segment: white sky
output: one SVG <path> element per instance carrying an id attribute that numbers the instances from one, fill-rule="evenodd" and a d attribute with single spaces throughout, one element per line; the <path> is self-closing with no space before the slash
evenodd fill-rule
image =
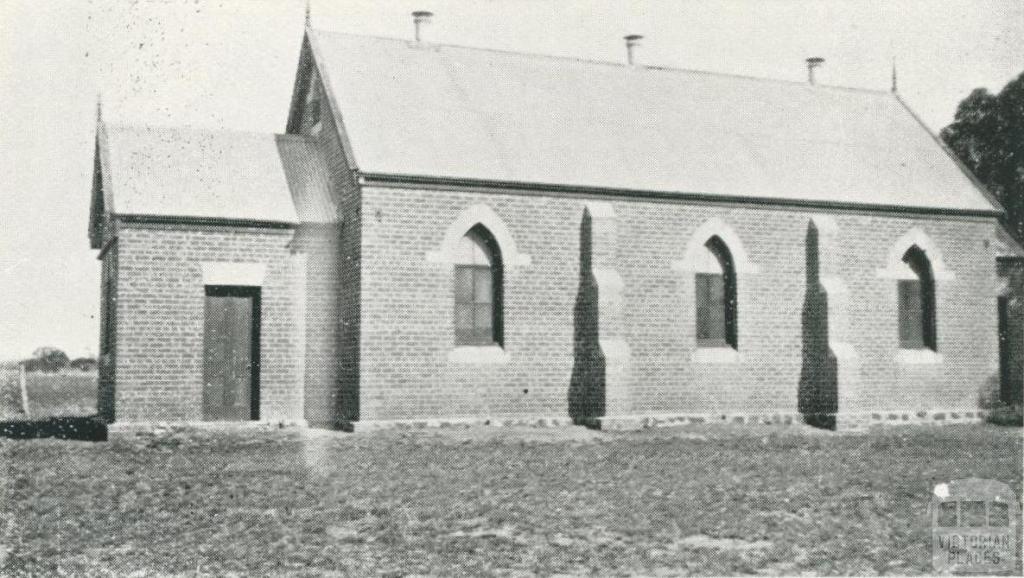
<path id="1" fill-rule="evenodd" d="M 283 132 L 303 28 L 304 0 L 0 0 L 0 295 L 0 359 L 25 356 L 40 345 L 58 346 L 74 356 L 95 353 L 98 344 L 99 264 L 88 245 L 87 226 L 94 140 L 96 94 L 103 91 L 104 117 L 115 122 L 218 127 L 273 132 Z M 818 75 L 819 83 L 888 89 L 892 56 L 897 58 L 901 95 L 935 131 L 950 122 L 958 102 L 977 86 L 996 91 L 1024 69 L 1024 3 L 1019 0 L 835 1 L 601 0 L 312 0 L 314 27 L 370 35 L 411 37 L 411 10 L 428 9 L 437 13 L 427 37 L 435 42 L 622 61 L 625 55 L 621 37 L 629 32 L 646 35 L 638 56 L 643 63 L 796 80 L 806 79 L 803 58 L 814 54 L 828 59 Z"/>

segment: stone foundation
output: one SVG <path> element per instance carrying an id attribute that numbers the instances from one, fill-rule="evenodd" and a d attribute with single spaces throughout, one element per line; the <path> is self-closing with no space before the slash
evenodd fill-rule
<path id="1" fill-rule="evenodd" d="M 939 425 L 973 423 L 983 422 L 987 413 L 982 410 L 929 410 L 927 411 L 884 411 L 857 413 L 842 413 L 835 415 L 837 430 L 851 430 L 880 425 L 911 425 L 930 424 Z"/>
<path id="2" fill-rule="evenodd" d="M 460 418 L 436 419 L 382 420 L 340 421 L 335 428 L 347 432 L 357 432 L 376 431 L 390 429 L 462 428 L 478 426 L 511 427 L 519 426 L 538 427 L 564 427 L 573 425 L 573 420 L 567 416 L 555 417 L 543 417 L 497 418 Z"/>
<path id="3" fill-rule="evenodd" d="M 184 421 L 162 422 L 116 422 L 109 424 L 107 428 L 110 435 L 133 435 L 137 433 L 182 430 L 226 431 L 241 430 L 253 430 L 257 431 L 287 428 L 305 428 L 310 427 L 306 420 L 263 420 L 259 421 Z"/>

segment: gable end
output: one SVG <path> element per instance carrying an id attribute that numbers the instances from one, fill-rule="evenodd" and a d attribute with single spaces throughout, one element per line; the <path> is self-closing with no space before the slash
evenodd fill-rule
<path id="1" fill-rule="evenodd" d="M 106 144 L 102 125 L 98 124 L 94 150 L 94 167 L 92 181 L 89 224 L 88 231 L 91 249 L 99 249 L 104 245 L 106 229 L 110 221 L 110 212 L 114 209 L 109 201 L 110 193 L 109 180 L 104 169 L 106 165 L 105 160 Z"/>

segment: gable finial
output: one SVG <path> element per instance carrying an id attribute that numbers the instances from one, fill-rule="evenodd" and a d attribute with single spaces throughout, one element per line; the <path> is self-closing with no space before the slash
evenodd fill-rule
<path id="1" fill-rule="evenodd" d="M 311 0 L 307 0 L 305 7 L 305 28 L 311 28 Z"/>
<path id="2" fill-rule="evenodd" d="M 892 59 L 892 69 L 891 88 L 891 92 L 895 94 L 898 92 L 897 77 L 896 59 L 895 56 Z"/>

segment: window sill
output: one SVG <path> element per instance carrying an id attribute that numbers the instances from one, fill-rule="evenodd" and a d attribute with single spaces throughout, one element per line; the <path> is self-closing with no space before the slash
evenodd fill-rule
<path id="1" fill-rule="evenodd" d="M 509 359 L 509 355 L 501 346 L 495 345 L 484 345 L 478 346 L 467 345 L 463 346 L 457 346 L 448 353 L 448 361 L 453 363 L 468 364 L 502 364 L 507 363 Z"/>
<path id="2" fill-rule="evenodd" d="M 897 362 L 904 364 L 939 364 L 943 362 L 943 356 L 935 351 L 930 349 L 899 349 L 897 355 Z"/>
<path id="3" fill-rule="evenodd" d="M 738 363 L 740 360 L 739 352 L 731 347 L 726 346 L 722 347 L 699 347 L 692 352 L 690 360 L 693 363 L 726 364 Z"/>

